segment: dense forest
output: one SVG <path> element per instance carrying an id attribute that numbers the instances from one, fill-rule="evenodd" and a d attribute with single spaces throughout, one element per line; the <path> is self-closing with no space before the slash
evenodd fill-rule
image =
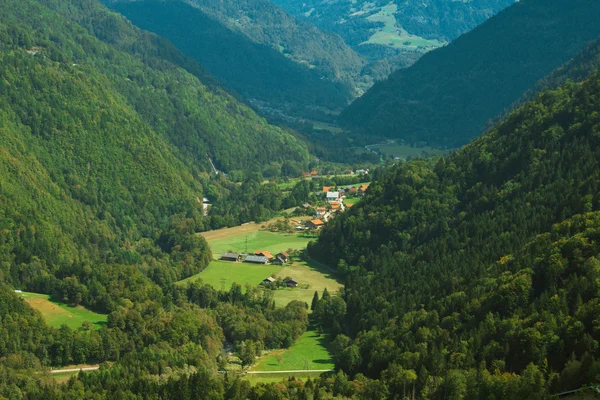
<path id="1" fill-rule="evenodd" d="M 321 31 L 314 26 L 295 19 L 280 8 L 268 0 L 223 0 L 219 1 L 205 0 L 184 0 L 187 4 L 196 7 L 212 18 L 219 21 L 234 31 L 241 33 L 256 43 L 265 45 L 280 52 L 292 60 L 302 65 L 310 66 L 331 81 L 351 82 L 359 74 L 363 64 L 362 60 L 353 50 L 348 47 L 340 37 Z M 128 2 L 131 0 L 102 0 L 108 4 Z"/>
<path id="2" fill-rule="evenodd" d="M 600 74 L 580 84 L 570 84 L 542 94 L 507 117 L 500 125 L 452 156 L 435 161 L 424 160 L 400 165 L 372 184 L 363 201 L 326 227 L 317 244 L 309 248 L 313 255 L 347 273 L 345 296 L 347 307 L 346 328 L 351 338 L 342 339 L 346 346 L 339 351 L 338 366 L 345 371 L 382 379 L 389 389 L 397 384 L 426 398 L 544 398 L 547 394 L 577 388 L 598 378 L 598 320 L 599 195 L 600 120 L 597 112 L 600 99 Z"/>
<path id="3" fill-rule="evenodd" d="M 207 86 L 181 67 L 186 65 L 201 77 L 204 71 L 163 40 L 135 29 L 121 17 L 96 2 L 34 1 L 4 1 L 0 6 L 3 17 L 0 26 L 2 78 L 0 82 L 0 117 L 0 273 L 2 280 L 20 288 L 54 295 L 107 313 L 129 298 L 128 286 L 113 285 L 126 271 L 138 268 L 161 287 L 202 270 L 211 258 L 207 244 L 196 232 L 224 224 L 267 217 L 283 205 L 267 203 L 248 215 L 235 208 L 215 219 L 203 217 L 202 196 L 208 196 L 218 204 L 237 190 L 237 185 L 221 175 L 209 176 L 208 154 L 219 169 L 240 175 L 249 167 L 266 174 L 297 173 L 308 162 L 307 150 L 291 135 L 268 124 L 206 77 Z M 275 185 L 249 189 L 245 194 L 260 199 L 258 193 Z M 94 36 L 75 21 L 93 29 Z M 245 200 L 240 195 L 232 203 Z M 262 180 L 261 172 L 253 173 Z"/>
<path id="4" fill-rule="evenodd" d="M 184 53 L 202 64 L 212 75 L 247 99 L 252 100 L 261 111 L 268 113 L 268 109 L 274 109 L 288 115 L 310 117 L 319 116 L 319 109 L 341 111 L 353 98 L 353 87 L 349 84 L 336 80 L 322 79 L 323 73 L 317 69 L 311 69 L 290 59 L 280 52 L 265 44 L 256 43 L 240 32 L 230 30 L 226 25 L 208 16 L 201 10 L 183 2 L 138 1 L 134 2 L 112 4 L 113 8 L 123 14 L 140 28 L 148 30 L 168 39 Z"/>
<path id="5" fill-rule="evenodd" d="M 539 80 L 573 57 L 600 34 L 600 28 L 595 18 L 600 11 L 600 4 L 592 0 L 523 0 L 502 11 L 479 26 L 446 46 L 428 53 L 412 66 L 394 73 L 386 80 L 378 83 L 343 112 L 340 118 L 342 124 L 361 133 L 379 137 L 400 138 L 413 143 L 425 142 L 435 146 L 459 147 L 480 134 L 487 122 L 505 111 Z"/>

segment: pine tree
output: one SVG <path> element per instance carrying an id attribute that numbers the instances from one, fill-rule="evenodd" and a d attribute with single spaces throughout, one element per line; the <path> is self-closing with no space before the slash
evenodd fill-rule
<path id="1" fill-rule="evenodd" d="M 318 291 L 315 291 L 312 301 L 311 306 L 311 310 L 314 311 L 317 304 L 319 300 L 319 298 Z"/>

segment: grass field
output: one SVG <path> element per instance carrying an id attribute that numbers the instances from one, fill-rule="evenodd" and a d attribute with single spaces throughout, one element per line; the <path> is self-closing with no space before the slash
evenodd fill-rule
<path id="1" fill-rule="evenodd" d="M 430 147 L 413 147 L 405 145 L 401 145 L 396 143 L 390 143 L 386 144 L 380 144 L 368 146 L 373 151 L 379 150 L 387 156 L 398 157 L 402 159 L 406 159 L 409 157 L 421 157 L 440 156 L 449 154 L 452 150 L 443 150 Z"/>
<path id="2" fill-rule="evenodd" d="M 317 370 L 333 369 L 335 365 L 332 356 L 328 350 L 329 342 L 325 335 L 319 335 L 314 329 L 310 328 L 289 349 L 272 351 L 267 355 L 258 360 L 254 367 L 250 368 L 253 371 Z"/>
<path id="3" fill-rule="evenodd" d="M 347 197 L 344 199 L 344 203 L 346 206 L 352 204 L 352 205 L 357 203 L 359 202 L 361 198 L 359 197 Z"/>
<path id="4" fill-rule="evenodd" d="M 246 282 L 257 286 L 264 279 L 279 271 L 282 267 L 275 265 L 263 265 L 257 264 L 237 263 L 225 261 L 213 260 L 205 270 L 200 273 L 178 282 L 177 284 L 182 285 L 193 282 L 199 278 L 206 284 L 208 284 L 219 290 L 221 289 L 228 290 L 234 282 L 244 285 Z"/>
<path id="5" fill-rule="evenodd" d="M 397 4 L 391 3 L 381 8 L 379 12 L 368 17 L 367 20 L 373 22 L 380 22 L 385 25 L 381 30 L 372 35 L 366 43 L 383 45 L 406 50 L 415 50 L 419 47 L 432 49 L 440 46 L 443 44 L 436 40 L 429 40 L 421 37 L 415 36 L 409 34 L 397 24 L 395 14 L 397 10 Z"/>
<path id="6" fill-rule="evenodd" d="M 299 281 L 301 287 L 290 289 L 289 288 L 276 290 L 274 294 L 274 300 L 278 306 L 284 306 L 295 299 L 310 304 L 315 291 L 322 293 L 326 287 L 332 294 L 340 290 L 341 285 L 326 267 L 313 262 L 299 262 L 286 266 L 235 263 L 215 260 L 202 272 L 177 283 L 179 285 L 185 285 L 201 278 L 204 284 L 208 284 L 219 290 L 228 290 L 234 282 L 243 285 L 247 283 L 258 285 L 263 279 L 274 274 L 282 279 L 289 276 Z M 308 285 L 308 289 L 303 289 L 304 285 Z"/>
<path id="7" fill-rule="evenodd" d="M 286 234 L 264 231 L 258 231 L 240 235 L 236 235 L 225 239 L 216 240 L 212 240 L 208 242 L 214 257 L 218 259 L 222 253 L 229 251 L 240 253 L 246 253 L 246 245 L 249 253 L 253 253 L 258 250 L 269 251 L 274 255 L 281 251 L 286 251 L 289 249 L 296 250 L 303 249 L 313 238 L 301 236 L 294 234 Z"/>
<path id="8" fill-rule="evenodd" d="M 58 328 L 64 324 L 73 329 L 79 328 L 86 321 L 91 322 L 96 329 L 105 324 L 108 316 L 90 311 L 81 306 L 74 307 L 58 302 L 51 301 L 49 295 L 25 292 L 21 295 L 29 305 L 40 312 L 48 325 Z"/>

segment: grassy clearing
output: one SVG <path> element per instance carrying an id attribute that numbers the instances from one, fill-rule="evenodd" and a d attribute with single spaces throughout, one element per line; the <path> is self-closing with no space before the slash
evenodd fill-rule
<path id="1" fill-rule="evenodd" d="M 349 205 L 353 205 L 359 202 L 361 198 L 359 197 L 347 197 L 344 199 L 344 203 L 347 207 Z"/>
<path id="2" fill-rule="evenodd" d="M 274 254 L 274 255 L 281 251 L 287 251 L 288 249 L 297 250 L 305 248 L 310 241 L 315 239 L 309 237 L 301 236 L 294 234 L 285 234 L 263 231 L 259 231 L 237 236 L 235 236 L 225 239 L 209 241 L 209 245 L 215 258 L 219 258 L 222 253 L 229 251 L 241 253 L 245 253 L 247 244 L 248 253 L 253 253 L 258 250 L 268 251 Z"/>
<path id="3" fill-rule="evenodd" d="M 217 289 L 228 290 L 233 283 L 257 285 L 265 278 L 274 274 L 282 279 L 289 276 L 299 281 L 301 287 L 291 289 L 287 288 L 276 290 L 274 294 L 275 304 L 282 307 L 294 300 L 303 301 L 310 304 L 315 291 L 321 295 L 325 287 L 332 293 L 338 292 L 342 285 L 330 271 L 325 267 L 313 262 L 298 262 L 288 266 L 266 265 L 228 262 L 215 260 L 202 272 L 177 283 L 179 285 L 186 285 L 199 279 Z M 308 289 L 303 289 L 304 285 L 308 285 Z"/>
<path id="4" fill-rule="evenodd" d="M 315 291 L 322 293 L 325 288 L 335 294 L 342 286 L 328 268 L 315 262 L 304 262 L 298 261 L 286 266 L 251 264 L 214 260 L 205 270 L 198 274 L 178 282 L 177 285 L 185 285 L 199 279 L 219 290 L 228 290 L 233 283 L 257 285 L 266 278 L 273 275 L 283 278 L 290 276 L 300 282 L 300 287 L 291 289 L 287 288 L 276 290 L 274 294 L 274 300 L 278 306 L 284 306 L 295 299 L 310 304 Z M 216 259 L 225 251 L 245 252 L 247 238 L 248 251 L 264 250 L 275 254 L 280 251 L 304 249 L 313 238 L 287 234 L 259 231 L 260 226 L 256 224 L 248 224 L 240 227 L 230 228 L 203 233 Z"/>
<path id="5" fill-rule="evenodd" d="M 62 384 L 67 383 L 69 379 L 73 376 L 77 375 L 79 372 L 77 371 L 75 372 L 67 372 L 59 374 L 52 374 L 52 378 L 54 382 L 58 384 Z"/>
<path id="6" fill-rule="evenodd" d="M 342 133 L 345 131 L 336 125 L 322 122 L 316 122 L 316 120 L 313 124 L 313 130 L 318 131 L 325 131 L 336 134 Z"/>
<path id="7" fill-rule="evenodd" d="M 379 12 L 368 17 L 367 21 L 384 23 L 384 27 L 379 31 L 372 35 L 366 43 L 383 45 L 406 50 L 415 50 L 419 47 L 432 49 L 440 46 L 443 44 L 436 40 L 430 40 L 420 37 L 411 35 L 399 26 L 396 19 L 395 14 L 397 10 L 397 4 L 391 3 L 386 6 L 382 7 Z"/>
<path id="8" fill-rule="evenodd" d="M 317 372 L 318 373 L 297 373 L 291 376 L 283 374 L 249 374 L 244 376 L 243 379 L 249 381 L 251 385 L 255 385 L 259 383 L 273 383 L 280 382 L 284 380 L 287 380 L 292 377 L 297 380 L 304 381 L 310 378 L 314 379 L 318 378 L 322 374 Z"/>
<path id="9" fill-rule="evenodd" d="M 177 285 L 184 285 L 192 282 L 200 278 L 204 283 L 212 286 L 216 289 L 221 289 L 228 290 L 234 282 L 243 285 L 247 283 L 254 285 L 258 285 L 264 279 L 279 271 L 282 267 L 275 265 L 266 265 L 242 263 L 236 263 L 232 262 L 215 260 L 202 272 L 193 276 L 178 282 Z"/>
<path id="10" fill-rule="evenodd" d="M 443 150 L 430 147 L 414 147 L 393 143 L 388 144 L 383 144 L 368 146 L 375 151 L 379 150 L 387 156 L 398 157 L 402 159 L 406 159 L 409 157 L 423 157 L 440 156 L 449 154 L 452 150 Z"/>
<path id="11" fill-rule="evenodd" d="M 89 320 L 93 325 L 96 330 L 106 323 L 107 319 L 106 315 L 96 313 L 81 306 L 73 307 L 63 303 L 51 301 L 49 295 L 40 294 L 28 292 L 23 292 L 22 296 L 29 305 L 40 312 L 48 325 L 59 329 L 63 324 L 68 326 L 73 329 L 81 327 L 84 322 Z"/>
<path id="12" fill-rule="evenodd" d="M 259 360 L 251 370 L 256 371 L 276 371 L 299 370 L 320 370 L 333 369 L 335 365 L 332 355 L 328 350 L 330 343 L 328 339 L 325 335 L 320 335 L 311 327 L 289 349 L 273 351 Z"/>

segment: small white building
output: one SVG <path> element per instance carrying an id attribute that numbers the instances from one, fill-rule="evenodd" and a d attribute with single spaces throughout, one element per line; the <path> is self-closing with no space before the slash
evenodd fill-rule
<path id="1" fill-rule="evenodd" d="M 208 214 L 209 210 L 212 205 L 206 197 L 205 198 L 204 196 L 202 205 L 203 207 L 203 214 L 205 217 L 209 215 Z"/>
<path id="2" fill-rule="evenodd" d="M 336 191 L 331 191 L 333 192 L 327 192 L 326 197 L 327 201 L 331 203 L 331 202 L 335 202 L 339 201 L 340 197 L 340 193 Z"/>

